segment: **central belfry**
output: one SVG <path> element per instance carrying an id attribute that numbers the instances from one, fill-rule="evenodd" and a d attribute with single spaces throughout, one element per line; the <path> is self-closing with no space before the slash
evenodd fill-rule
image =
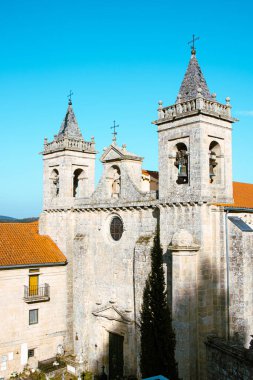
<path id="1" fill-rule="evenodd" d="M 225 105 L 216 101 L 216 94 L 211 94 L 196 57 L 196 52 L 193 48 L 188 67 L 179 91 L 175 104 L 164 107 L 163 102 L 159 101 L 158 118 L 154 123 L 158 126 L 159 138 L 159 194 L 161 199 L 168 198 L 174 201 L 178 200 L 183 201 L 215 201 L 225 203 L 231 203 L 233 197 L 232 192 L 231 125 L 235 120 L 231 116 L 230 98 L 226 98 Z"/>

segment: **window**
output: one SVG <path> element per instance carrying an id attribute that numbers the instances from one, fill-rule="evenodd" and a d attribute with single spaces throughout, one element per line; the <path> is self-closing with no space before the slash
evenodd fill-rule
<path id="1" fill-rule="evenodd" d="M 40 272 L 40 268 L 37 268 L 33 269 L 29 269 L 29 273 L 35 273 Z"/>
<path id="2" fill-rule="evenodd" d="M 114 218 L 113 216 L 110 226 L 110 231 L 112 238 L 116 241 L 120 240 L 121 236 L 122 238 L 123 230 L 123 223 L 121 219 L 117 216 L 115 216 Z"/>
<path id="3" fill-rule="evenodd" d="M 38 323 L 38 309 L 31 309 L 33 310 L 29 310 L 29 325 L 36 324 Z"/>
<path id="4" fill-rule="evenodd" d="M 33 357 L 34 357 L 34 349 L 28 349 L 28 358 Z"/>

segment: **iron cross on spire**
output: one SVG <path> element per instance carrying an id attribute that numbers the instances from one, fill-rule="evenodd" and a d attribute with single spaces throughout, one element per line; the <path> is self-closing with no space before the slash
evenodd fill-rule
<path id="1" fill-rule="evenodd" d="M 113 133 L 114 137 L 113 135 L 113 141 L 116 142 L 116 138 L 117 134 L 116 129 L 117 128 L 120 126 L 115 124 L 116 123 L 115 120 L 113 121 L 114 125 L 111 127 L 109 128 L 113 129 L 112 135 Z"/>
<path id="2" fill-rule="evenodd" d="M 188 42 L 188 44 L 192 44 L 191 47 L 191 54 L 195 54 L 194 55 L 196 54 L 195 46 L 195 42 L 200 39 L 199 37 L 195 37 L 194 33 L 193 36 L 192 40 Z"/>
<path id="3" fill-rule="evenodd" d="M 71 89 L 69 95 L 66 96 L 69 98 L 68 104 L 71 105 L 72 105 L 72 96 L 74 93 L 72 91 Z"/>

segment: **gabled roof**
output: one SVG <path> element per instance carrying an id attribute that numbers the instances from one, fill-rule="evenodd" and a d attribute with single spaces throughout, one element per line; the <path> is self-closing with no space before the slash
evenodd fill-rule
<path id="1" fill-rule="evenodd" d="M 62 265 L 66 264 L 67 260 L 66 258 L 54 242 L 47 236 L 38 235 L 38 222 L 34 222 L 32 223 L 0 223 L 0 269 L 3 267 L 22 266 L 43 265 L 58 265 Z"/>
<path id="2" fill-rule="evenodd" d="M 203 97 L 206 99 L 212 99 L 205 79 L 198 62 L 195 54 L 192 54 L 191 57 L 188 67 L 183 80 L 180 88 L 179 93 L 181 96 L 181 100 L 179 101 L 185 101 L 196 98 L 198 93 L 198 88 L 201 88 Z"/>
<path id="3" fill-rule="evenodd" d="M 83 140 L 83 137 L 78 125 L 72 106 L 72 102 L 70 101 L 68 105 L 68 108 L 65 117 L 63 121 L 59 132 L 57 136 L 58 140 L 64 137 L 71 139 L 79 140 Z"/>

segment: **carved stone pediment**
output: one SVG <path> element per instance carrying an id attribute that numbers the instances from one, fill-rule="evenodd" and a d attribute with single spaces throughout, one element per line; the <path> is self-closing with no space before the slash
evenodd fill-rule
<path id="1" fill-rule="evenodd" d="M 104 156 L 103 155 L 103 159 L 104 161 L 115 160 L 122 158 L 122 154 L 119 154 L 121 153 L 113 149 L 110 149 L 108 153 Z"/>
<path id="2" fill-rule="evenodd" d="M 101 157 L 101 162 L 106 162 L 118 160 L 130 160 L 141 161 L 144 159 L 143 158 L 138 156 L 133 153 L 129 152 L 124 148 L 126 147 L 120 147 L 116 145 L 112 144 L 105 150 L 105 151 Z"/>
<path id="3" fill-rule="evenodd" d="M 100 162 L 104 162 L 118 160 L 122 160 L 124 157 L 124 153 L 120 150 L 122 149 L 117 149 L 117 147 L 112 145 L 110 145 L 103 154 L 100 160 L 102 161 Z"/>
<path id="4" fill-rule="evenodd" d="M 100 317 L 105 318 L 109 320 L 112 320 L 120 322 L 127 324 L 131 324 L 133 321 L 123 312 L 118 309 L 113 305 L 107 305 L 103 307 L 102 307 L 97 310 L 92 312 L 93 315 L 97 317 Z"/>

